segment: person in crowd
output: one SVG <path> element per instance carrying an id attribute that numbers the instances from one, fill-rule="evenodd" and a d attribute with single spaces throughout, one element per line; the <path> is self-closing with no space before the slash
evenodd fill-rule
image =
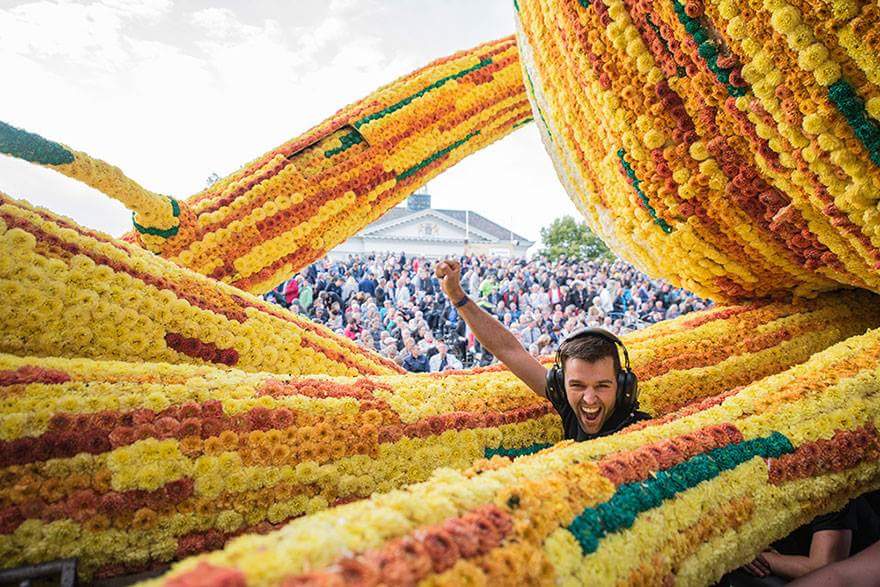
<path id="1" fill-rule="evenodd" d="M 365 276 L 362 278 L 358 284 L 358 290 L 371 296 L 375 297 L 376 291 L 378 285 L 373 276 L 372 272 L 367 272 Z"/>
<path id="2" fill-rule="evenodd" d="M 289 307 L 293 302 L 293 301 L 298 299 L 299 293 L 299 282 L 301 281 L 296 278 L 300 276 L 296 276 L 287 282 L 284 286 L 283 291 L 283 295 L 288 306 Z"/>
<path id="3" fill-rule="evenodd" d="M 299 288 L 298 300 L 300 312 L 307 315 L 310 313 L 313 302 L 313 285 L 308 281 L 302 278 Z"/>
<path id="4" fill-rule="evenodd" d="M 711 303 L 659 280 L 653 280 L 622 261 L 608 262 L 534 259 L 461 256 L 463 289 L 479 304 L 486 307 L 527 348 L 543 355 L 555 353 L 566 337 L 582 327 L 604 327 L 618 336 L 664 319 L 706 308 Z M 361 345 L 403 363 L 407 340 L 419 345 L 422 356 L 435 357 L 441 340 L 456 340 L 447 353 L 469 368 L 479 356 L 490 357 L 489 353 L 480 354 L 481 345 L 442 292 L 435 270 L 438 261 L 401 254 L 373 254 L 335 261 L 322 259 L 265 295 L 267 300 L 288 308 L 350 338 Z"/>
<path id="5" fill-rule="evenodd" d="M 417 373 L 429 371 L 429 366 L 428 357 L 422 353 L 421 347 L 418 344 L 414 343 L 409 347 L 409 354 L 404 358 L 402 366 L 408 371 Z"/>
<path id="6" fill-rule="evenodd" d="M 557 355 L 557 364 L 549 371 L 537 360 L 525 350 L 519 340 L 496 319 L 469 298 L 460 284 L 461 266 L 457 260 L 445 260 L 436 266 L 435 271 L 444 293 L 484 347 L 539 396 L 549 399 L 561 418 L 566 439 L 582 441 L 613 433 L 631 424 L 650 417 L 638 409 L 636 382 L 627 358 L 625 373 L 621 364 L 618 346 L 624 346 L 612 333 L 603 331 L 590 331 L 577 333 L 560 343 Z"/>
<path id="7" fill-rule="evenodd" d="M 429 359 L 429 366 L 430 372 L 440 372 L 453 369 L 462 369 L 462 364 L 455 356 L 448 354 L 448 347 L 444 341 L 439 341 L 437 344 L 437 353 Z"/>

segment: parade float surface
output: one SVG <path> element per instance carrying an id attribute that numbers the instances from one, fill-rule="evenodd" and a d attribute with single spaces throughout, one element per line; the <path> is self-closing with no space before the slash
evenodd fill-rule
<path id="1" fill-rule="evenodd" d="M 513 584 L 710 584 L 798 526 L 880 485 L 880 360 L 880 9 L 876 3 L 840 0 L 811 2 L 749 1 L 521 0 L 512 4 L 518 34 L 434 62 L 381 89 L 189 199 L 156 194 L 126 178 L 119 169 L 66 146 L 0 123 L 0 152 L 52 168 L 91 185 L 132 208 L 136 230 L 119 241 L 7 196 L 0 196 L 0 562 L 6 568 L 77 556 L 83 578 L 123 574 L 185 558 L 156 582 L 170 585 Z M 711 310 L 661 323 L 625 337 L 651 419 L 609 437 L 578 444 L 563 441 L 553 409 L 502 368 L 414 376 L 325 329 L 254 297 L 295 273 L 406 197 L 427 179 L 533 119 L 566 189 L 591 226 L 617 254 L 650 274 L 723 302 Z"/>

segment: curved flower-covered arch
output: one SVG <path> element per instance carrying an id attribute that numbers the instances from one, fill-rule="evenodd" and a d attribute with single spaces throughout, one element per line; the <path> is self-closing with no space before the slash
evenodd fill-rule
<path id="1" fill-rule="evenodd" d="M 800 524 L 880 485 L 880 303 L 880 61 L 880 7 L 860 0 L 662 0 L 520 0 L 514 3 L 518 34 L 439 60 L 381 89 L 188 200 L 149 192 L 106 162 L 0 123 L 0 151 L 59 171 L 94 186 L 133 209 L 136 231 L 118 241 L 23 202 L 0 196 L 0 564 L 5 567 L 76 555 L 84 578 L 132 572 L 228 545 L 221 551 L 184 560 L 157 584 L 407 584 L 709 584 Z M 501 367 L 438 375 L 411 375 L 326 330 L 253 298 L 291 275 L 400 201 L 424 181 L 534 118 L 562 182 L 591 225 L 616 252 L 648 272 L 726 303 L 714 309 L 668 321 L 625 337 L 652 419 L 600 440 L 564 444 L 552 409 Z"/>

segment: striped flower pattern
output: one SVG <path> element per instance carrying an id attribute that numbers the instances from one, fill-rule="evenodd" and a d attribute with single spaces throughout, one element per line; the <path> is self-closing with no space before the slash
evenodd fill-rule
<path id="1" fill-rule="evenodd" d="M 273 534 L 236 539 L 220 553 L 186 560 L 149 585 L 196 585 L 207 572 L 237 585 L 366 585 L 557 584 L 712 584 L 726 570 L 751 560 L 757 551 L 822 512 L 841 507 L 852 494 L 880 486 L 880 394 L 880 329 L 831 346 L 791 369 L 755 381 L 694 410 L 684 408 L 659 419 L 640 423 L 610 437 L 583 443 L 565 442 L 513 460 L 501 456 L 464 470 L 440 469 L 427 481 L 298 519 Z"/>
<path id="2" fill-rule="evenodd" d="M 880 241 L 877 187 L 880 183 L 880 43 L 876 31 L 880 16 L 876 3 L 847 0 L 661 0 L 542 0 L 516 2 L 517 34 L 527 91 L 547 150 L 566 189 L 594 229 L 620 255 L 653 275 L 661 275 L 678 285 L 715 300 L 745 300 L 795 293 L 808 296 L 845 285 L 880 291 Z"/>
<path id="3" fill-rule="evenodd" d="M 154 585 L 261 585 L 710 584 L 792 529 L 880 484 L 880 303 L 880 210 L 880 7 L 858 0 L 513 0 L 518 34 L 449 56 L 395 81 L 187 200 L 148 191 L 108 163 L 0 122 L 0 152 L 53 168 L 103 191 L 132 209 L 135 230 L 119 241 L 0 193 L 0 565 L 5 567 L 76 556 L 84 579 L 130 573 L 185 558 Z M 648 420 L 593 442 L 562 442 L 558 415 L 502 366 L 415 376 L 340 336 L 255 298 L 376 218 L 437 173 L 533 119 L 565 187 L 590 224 L 616 252 L 640 268 L 725 304 L 626 335 Z"/>

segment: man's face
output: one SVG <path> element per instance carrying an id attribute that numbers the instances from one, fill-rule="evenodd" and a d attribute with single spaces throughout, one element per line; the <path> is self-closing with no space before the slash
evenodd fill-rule
<path id="1" fill-rule="evenodd" d="M 579 358 L 568 358 L 565 363 L 565 389 L 568 402 L 574 411 L 583 430 L 588 434 L 597 434 L 614 411 L 616 402 L 617 384 L 613 360 L 610 356 L 591 363 Z"/>

